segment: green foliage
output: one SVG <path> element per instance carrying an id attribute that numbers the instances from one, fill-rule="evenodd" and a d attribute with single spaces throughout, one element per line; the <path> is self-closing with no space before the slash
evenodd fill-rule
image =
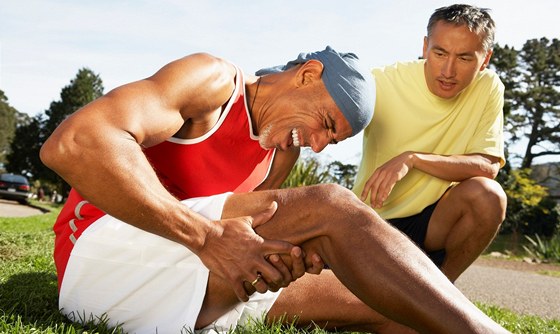
<path id="1" fill-rule="evenodd" d="M 349 189 L 353 186 L 354 180 L 357 173 L 357 166 L 352 164 L 344 164 L 339 161 L 335 161 L 330 163 L 327 167 L 327 169 L 331 182 L 339 184 Z"/>
<path id="2" fill-rule="evenodd" d="M 504 97 L 504 114 L 506 122 L 511 116 L 511 109 L 517 109 L 516 99 L 515 101 L 514 91 L 517 86 L 517 82 L 515 80 L 520 74 L 518 67 L 518 52 L 513 47 L 503 46 L 495 45 L 490 65 L 496 71 L 505 87 Z"/>
<path id="3" fill-rule="evenodd" d="M 10 145 L 15 135 L 16 128 L 29 122 L 30 118 L 27 114 L 19 113 L 16 109 L 9 105 L 7 97 L 1 89 L 0 91 L 0 164 L 4 164 L 8 161 L 7 156 L 10 152 L 11 148 Z"/>
<path id="4" fill-rule="evenodd" d="M 494 252 L 498 252 L 505 255 L 506 257 L 518 260 L 520 260 L 527 255 L 522 247 L 529 242 L 524 238 L 519 236 L 512 233 L 504 234 L 506 233 L 499 233 L 494 239 L 484 252 L 483 254 L 487 255 Z"/>
<path id="5" fill-rule="evenodd" d="M 550 199 L 546 188 L 538 184 L 530 176 L 531 171 L 528 169 L 511 170 L 508 175 L 500 175 L 502 185 L 508 197 L 508 208 L 505 221 L 502 225 L 502 232 L 507 233 L 516 233 L 533 234 L 535 233 L 551 235 L 557 227 L 558 223 L 558 213 L 556 209 L 556 203 Z"/>
<path id="6" fill-rule="evenodd" d="M 61 100 L 52 102 L 49 109 L 44 112 L 48 118 L 44 124 L 45 137 L 48 137 L 54 130 L 66 117 L 97 98 L 103 94 L 103 86 L 102 81 L 98 75 L 86 68 L 82 68 L 78 72 L 75 78 L 71 80 L 70 84 L 63 88 L 60 95 Z"/>
<path id="7" fill-rule="evenodd" d="M 304 186 L 317 184 L 326 182 L 328 178 L 328 172 L 322 169 L 320 162 L 316 159 L 311 157 L 306 159 L 298 159 L 298 160 L 290 173 L 280 188 L 291 188 L 300 186 Z"/>
<path id="8" fill-rule="evenodd" d="M 529 242 L 529 246 L 523 246 L 528 255 L 532 256 L 533 258 L 560 263 L 560 233 L 556 233 L 555 235 L 548 239 L 541 239 L 538 234 L 533 237 L 525 236 L 525 237 Z"/>
<path id="9" fill-rule="evenodd" d="M 9 145 L 14 135 L 16 124 L 16 115 L 17 111 L 12 107 L 8 104 L 8 100 L 3 91 L 0 89 L 0 163 L 5 163 L 5 156 L 8 151 L 9 153 Z"/>
<path id="10" fill-rule="evenodd" d="M 30 120 L 30 122 L 24 125 L 18 127 L 15 131 L 15 135 L 10 147 L 10 152 L 7 157 L 8 163 L 6 164 L 6 168 L 9 172 L 31 176 L 40 176 L 43 172 L 44 167 L 39 158 L 39 150 L 44 140 L 42 130 L 42 116 L 38 115 Z"/>
<path id="11" fill-rule="evenodd" d="M 8 162 L 6 167 L 9 171 L 30 176 L 34 179 L 39 180 L 42 185 L 57 191 L 62 194 L 66 194 L 70 188 L 59 176 L 42 164 L 39 158 L 39 151 L 44 142 L 61 122 L 72 113 L 103 94 L 103 86 L 100 77 L 87 68 L 79 69 L 75 78 L 71 80 L 69 85 L 63 88 L 60 95 L 61 99 L 51 103 L 50 107 L 44 114 L 40 114 L 17 128 L 10 149 L 11 153 L 7 157 Z"/>
<path id="12" fill-rule="evenodd" d="M 514 142 L 522 138 L 527 139 L 527 145 L 522 160 L 521 168 L 530 168 L 536 157 L 560 154 L 560 148 L 560 89 L 560 40 L 543 38 L 528 40 L 520 50 L 516 50 L 512 47 L 495 45 L 492 65 L 506 86 L 504 111 L 506 116 L 506 128 L 509 132 Z"/>
<path id="13" fill-rule="evenodd" d="M 548 194 L 546 188 L 537 184 L 530 176 L 531 171 L 528 169 L 517 169 L 511 171 L 510 176 L 506 181 L 504 188 L 509 200 L 513 200 L 519 203 L 519 206 L 524 208 L 538 205 Z"/>
<path id="14" fill-rule="evenodd" d="M 339 161 L 330 162 L 325 168 L 315 156 L 309 155 L 300 157 L 287 178 L 282 185 L 281 188 L 288 188 L 312 185 L 322 183 L 336 183 L 348 188 L 352 187 L 357 170 L 357 166 L 350 164 L 344 164 Z"/>

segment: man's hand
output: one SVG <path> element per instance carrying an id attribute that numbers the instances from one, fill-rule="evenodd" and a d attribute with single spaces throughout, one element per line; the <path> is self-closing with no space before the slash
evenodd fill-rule
<path id="1" fill-rule="evenodd" d="M 264 278 L 268 286 L 268 290 L 276 292 L 281 288 L 286 287 L 292 282 L 303 276 L 306 272 L 312 274 L 319 274 L 323 269 L 325 265 L 320 256 L 317 253 L 307 254 L 298 246 L 293 246 L 288 256 L 281 256 L 281 254 L 272 254 L 265 257 L 282 275 L 282 279 L 276 282 L 268 281 Z M 258 221 L 254 219 L 252 226 L 254 230 L 258 227 L 268 222 L 268 219 L 259 219 Z M 253 293 L 256 289 L 252 288 L 246 284 L 244 284 L 249 295 Z M 277 209 L 277 203 L 273 201 L 272 205 Z"/>
<path id="2" fill-rule="evenodd" d="M 368 195 L 371 194 L 370 203 L 373 208 L 379 208 L 383 206 L 383 202 L 388 198 L 393 188 L 397 182 L 404 178 L 413 167 L 413 152 L 405 152 L 390 160 L 375 170 L 365 184 L 364 188 L 361 195 L 361 200 L 365 201 Z"/>
<path id="3" fill-rule="evenodd" d="M 320 256 L 315 253 L 309 254 L 305 254 L 301 248 L 295 245 L 290 253 L 291 259 L 292 260 L 284 259 L 278 254 L 273 254 L 268 257 L 268 261 L 284 276 L 280 286 L 271 282 L 268 282 L 270 292 L 271 291 L 278 291 L 279 288 L 287 287 L 292 282 L 303 276 L 305 273 L 314 274 L 318 274 L 324 269 L 325 265 Z"/>
<path id="4" fill-rule="evenodd" d="M 198 254 L 202 261 L 210 270 L 230 283 L 236 294 L 241 301 L 248 301 L 248 293 L 244 285 L 251 286 L 245 282 L 254 282 L 253 286 L 258 292 L 263 293 L 269 289 L 269 284 L 275 289 L 288 284 L 293 278 L 291 273 L 282 272 L 266 259 L 273 254 L 284 255 L 290 257 L 295 246 L 287 242 L 275 240 L 265 240 L 254 232 L 253 228 L 268 221 L 274 214 L 278 206 L 274 201 L 268 208 L 252 217 L 248 216 L 221 220 L 213 223 L 212 228 L 207 235 L 204 245 Z"/>

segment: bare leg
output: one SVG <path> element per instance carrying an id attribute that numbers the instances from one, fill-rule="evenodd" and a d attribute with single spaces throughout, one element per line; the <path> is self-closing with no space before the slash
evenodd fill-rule
<path id="1" fill-rule="evenodd" d="M 417 332 L 405 326 L 392 321 L 372 310 L 354 295 L 343 285 L 338 280 L 331 270 L 325 270 L 319 275 L 306 275 L 291 284 L 283 290 L 275 303 L 268 313 L 267 319 L 271 322 L 281 319 L 288 324 L 292 324 L 295 320 L 298 326 L 305 327 L 315 325 L 327 330 L 352 331 L 398 334 L 412 334 Z"/>
<path id="2" fill-rule="evenodd" d="M 326 270 L 318 275 L 305 275 L 282 290 L 279 297 L 267 315 L 267 319 L 270 323 L 281 321 L 287 324 L 292 324 L 297 320 L 296 325 L 303 328 L 312 324 L 328 330 L 337 330 L 358 331 L 383 334 L 413 334 L 417 332 L 405 326 L 390 320 L 376 312 L 366 305 L 341 284 L 332 271 Z M 211 274 L 208 289 L 212 293 L 207 293 L 203 306 L 203 310 L 199 316 L 197 323 L 197 329 L 206 326 L 223 314 L 229 311 L 238 301 L 232 289 L 220 278 Z"/>
<path id="3" fill-rule="evenodd" d="M 494 238 L 505 217 L 507 197 L 498 183 L 487 178 L 477 177 L 464 181 L 447 192 L 439 202 L 429 222 L 425 245 L 428 251 L 446 248 L 446 257 L 441 270 L 448 276 L 451 281 L 455 281 L 476 259 L 487 247 Z"/>
<path id="4" fill-rule="evenodd" d="M 422 332 L 437 333 L 495 333 L 506 332 L 468 301 L 412 242 L 385 222 L 372 210 L 346 189 L 335 185 L 316 186 L 232 195 L 227 202 L 223 214 L 223 218 L 255 214 L 265 208 L 272 201 L 277 201 L 279 205 L 278 211 L 269 222 L 258 227 L 257 232 L 266 239 L 280 239 L 299 245 L 308 253 L 318 253 L 331 268 L 340 282 L 371 308 L 390 318 Z M 201 318 L 218 303 L 232 302 L 214 294 L 224 292 L 215 288 L 215 282 L 210 282 L 207 299 L 201 312 Z M 290 311 L 277 308 L 275 312 Z"/>

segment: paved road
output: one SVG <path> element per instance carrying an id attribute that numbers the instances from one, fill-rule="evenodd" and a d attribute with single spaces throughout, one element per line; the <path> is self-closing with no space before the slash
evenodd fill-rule
<path id="1" fill-rule="evenodd" d="M 520 314 L 535 315 L 545 318 L 560 320 L 560 278 L 542 275 L 530 272 L 525 272 L 508 269 L 490 267 L 474 264 L 456 281 L 456 286 L 471 300 L 505 308 Z"/>
<path id="2" fill-rule="evenodd" d="M 43 211 L 36 208 L 29 206 L 20 204 L 16 201 L 12 201 L 0 199 L 0 217 L 24 217 L 34 215 L 42 214 Z"/>

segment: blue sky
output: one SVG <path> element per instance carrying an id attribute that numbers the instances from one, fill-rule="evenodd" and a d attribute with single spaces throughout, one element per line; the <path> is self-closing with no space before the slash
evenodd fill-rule
<path id="1" fill-rule="evenodd" d="M 59 99 L 61 89 L 68 84 L 80 68 L 87 67 L 100 75 L 107 91 L 122 84 L 148 76 L 169 61 L 191 53 L 203 51 L 231 60 L 249 73 L 262 67 L 280 64 L 292 59 L 300 52 L 317 50 L 329 45 L 340 51 L 353 51 L 370 67 L 390 64 L 396 61 L 416 59 L 420 54 L 427 21 L 434 9 L 454 3 L 450 1 L 426 0 L 348 0 L 344 1 L 326 0 L 197 1 L 163 0 L 154 1 L 80 0 L 0 0 L 0 88 L 7 95 L 9 103 L 19 111 L 34 115 L 48 109 L 51 102 Z M 560 38 L 560 25 L 558 21 L 560 0 L 499 0 L 495 1 L 462 1 L 492 10 L 492 15 L 497 24 L 496 41 L 502 46 L 506 44 L 519 48 L 530 38 Z M 325 150 L 323 157 L 350 163 L 358 163 L 362 140 L 357 136 Z"/>

